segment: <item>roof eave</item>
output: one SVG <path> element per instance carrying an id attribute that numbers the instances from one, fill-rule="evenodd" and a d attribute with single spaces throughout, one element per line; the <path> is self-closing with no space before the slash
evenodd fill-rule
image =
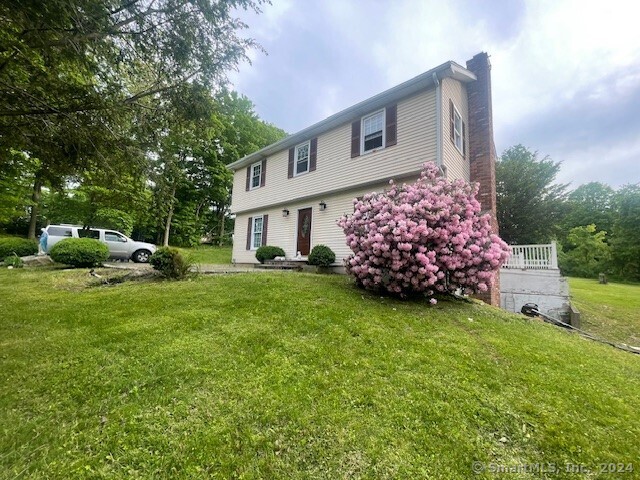
<path id="1" fill-rule="evenodd" d="M 476 76 L 470 71 L 452 61 L 449 61 L 368 99 L 358 103 L 300 131 L 244 157 L 228 165 L 228 169 L 237 170 L 263 159 L 273 154 L 296 145 L 304 141 L 318 136 L 322 133 L 349 122 L 370 112 L 435 85 L 434 80 L 434 74 L 440 79 L 448 77 L 467 83 L 476 80 Z"/>

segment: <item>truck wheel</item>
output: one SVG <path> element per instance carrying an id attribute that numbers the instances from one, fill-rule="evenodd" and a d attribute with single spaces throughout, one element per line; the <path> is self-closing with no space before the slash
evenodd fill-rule
<path id="1" fill-rule="evenodd" d="M 135 263 L 148 263 L 150 258 L 151 254 L 152 253 L 147 250 L 137 250 L 132 256 L 132 258 Z"/>

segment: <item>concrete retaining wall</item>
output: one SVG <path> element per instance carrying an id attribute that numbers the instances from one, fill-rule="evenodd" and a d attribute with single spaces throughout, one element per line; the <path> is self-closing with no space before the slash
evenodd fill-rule
<path id="1" fill-rule="evenodd" d="M 501 269 L 500 273 L 501 289 L 501 307 L 507 311 L 519 312 L 524 304 L 529 303 L 537 304 L 541 312 L 557 318 L 566 318 L 570 311 L 569 287 L 566 278 L 561 276 L 559 270 L 535 270 Z"/>

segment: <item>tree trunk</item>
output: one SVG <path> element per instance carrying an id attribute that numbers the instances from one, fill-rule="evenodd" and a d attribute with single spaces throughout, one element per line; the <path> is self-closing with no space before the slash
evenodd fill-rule
<path id="1" fill-rule="evenodd" d="M 28 234 L 29 239 L 36 239 L 36 230 L 37 218 L 41 196 L 42 182 L 40 175 L 36 173 L 33 189 L 31 200 L 32 200 L 32 204 L 30 214 L 30 220 Z"/>
<path id="2" fill-rule="evenodd" d="M 225 227 L 225 210 L 224 205 L 220 206 L 220 223 L 219 242 L 219 246 L 223 246 L 224 241 Z"/>
<path id="3" fill-rule="evenodd" d="M 174 210 L 175 198 L 176 188 L 176 184 L 174 183 L 170 199 L 170 205 L 166 220 L 165 225 L 163 240 L 163 246 L 168 248 L 169 244 L 169 238 L 172 218 Z"/>
<path id="4" fill-rule="evenodd" d="M 197 206 L 196 208 L 195 217 L 196 222 L 198 222 L 200 218 L 201 211 L 205 204 L 203 203 L 205 202 L 200 202 Z"/>

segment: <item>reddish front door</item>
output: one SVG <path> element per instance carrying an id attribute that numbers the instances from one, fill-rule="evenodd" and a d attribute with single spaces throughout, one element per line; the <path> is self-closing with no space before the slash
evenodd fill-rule
<path id="1" fill-rule="evenodd" d="M 301 255 L 305 256 L 309 254 L 311 242 L 310 243 L 312 214 L 312 208 L 307 208 L 305 209 L 298 210 L 298 218 L 297 241 L 297 251 L 301 253 Z"/>

